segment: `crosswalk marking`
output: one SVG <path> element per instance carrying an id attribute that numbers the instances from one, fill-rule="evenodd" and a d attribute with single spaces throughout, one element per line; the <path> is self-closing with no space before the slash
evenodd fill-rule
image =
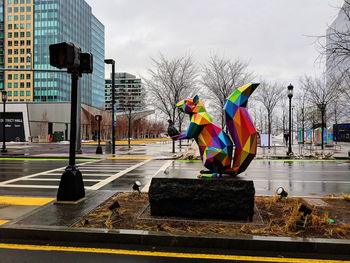
<path id="1" fill-rule="evenodd" d="M 89 188 L 92 190 L 97 190 L 101 188 L 107 184 L 111 182 L 125 174 L 147 163 L 153 159 L 148 159 L 140 163 L 135 164 L 135 165 L 128 168 L 102 181 L 97 184 L 94 185 Z"/>

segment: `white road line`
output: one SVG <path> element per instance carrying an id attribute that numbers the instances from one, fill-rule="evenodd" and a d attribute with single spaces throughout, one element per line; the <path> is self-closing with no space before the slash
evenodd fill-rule
<path id="1" fill-rule="evenodd" d="M 79 168 L 80 171 L 82 172 L 86 171 L 84 172 L 95 172 L 99 170 L 99 169 L 90 170 L 84 169 Z M 122 171 L 124 171 L 120 169 L 116 169 L 114 170 L 100 170 L 104 172 L 109 172 L 113 173 L 114 171 L 114 173 L 119 170 Z"/>
<path id="2" fill-rule="evenodd" d="M 52 178 L 28 178 L 30 179 L 26 179 L 26 181 L 60 181 L 60 179 Z M 102 180 L 94 179 L 83 179 L 84 182 L 98 182 Z"/>
<path id="3" fill-rule="evenodd" d="M 60 167 L 62 168 L 58 168 L 47 171 L 42 172 L 30 175 L 17 178 L 9 180 L 2 182 L 0 182 L 0 187 L 4 186 L 11 183 L 23 180 L 34 177 L 40 175 L 45 175 L 47 173 L 63 170 L 67 167 Z M 88 164 L 93 162 L 86 162 L 86 163 L 79 164 L 81 165 Z"/>
<path id="4" fill-rule="evenodd" d="M 138 163 L 122 171 L 121 171 L 114 175 L 94 185 L 89 188 L 92 190 L 97 190 L 101 188 L 111 182 L 125 174 L 147 163 L 151 161 L 152 161 L 152 159 L 148 159 L 140 163 Z"/>
<path id="5" fill-rule="evenodd" d="M 83 174 L 85 173 L 81 174 L 84 176 L 82 177 L 89 176 L 95 176 L 108 177 L 115 174 L 116 173 L 104 174 Z M 48 174 L 44 174 L 48 176 L 53 176 L 62 175 L 62 173 L 50 173 Z"/>
<path id="6" fill-rule="evenodd" d="M 168 161 L 164 164 L 159 169 L 152 177 L 146 185 L 142 188 L 142 192 L 148 192 L 149 190 L 149 186 L 150 188 L 151 182 L 153 177 L 157 176 L 158 174 L 162 172 L 164 173 L 165 171 L 173 162 L 171 159 L 170 161 Z"/>

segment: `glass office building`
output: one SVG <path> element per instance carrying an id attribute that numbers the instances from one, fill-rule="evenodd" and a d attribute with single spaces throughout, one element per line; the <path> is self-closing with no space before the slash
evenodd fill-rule
<path id="1" fill-rule="evenodd" d="M 21 64 L 15 63 L 23 58 L 24 63 L 22 68 L 49 69 L 54 69 L 49 64 L 49 45 L 61 42 L 72 42 L 81 48 L 82 52 L 88 52 L 93 54 L 94 66 L 94 70 L 93 74 L 84 74 L 79 83 L 81 91 L 81 102 L 94 107 L 103 108 L 104 92 L 104 67 L 100 67 L 104 62 L 104 26 L 93 16 L 91 7 L 83 0 L 4 0 L 4 10 L 14 12 L 3 15 L 5 18 L 5 29 L 12 30 L 9 34 L 18 37 L 18 50 L 15 46 L 10 52 L 15 56 L 8 61 L 14 64 L 8 64 L 9 67 L 16 67 Z M 9 85 L 9 89 L 15 89 L 9 98 L 10 101 L 60 102 L 65 101 L 70 101 L 70 88 L 71 84 L 70 75 L 63 73 L 36 72 L 32 75 L 26 73 L 23 82 L 23 92 L 26 97 L 21 97 L 21 93 L 16 92 L 15 88 L 21 85 L 20 83 L 16 84 L 16 75 L 22 76 L 20 74 L 11 74 L 10 79 L 5 79 L 5 84 Z M 29 46 L 21 46 L 22 35 L 31 39 L 23 39 L 24 45 L 32 44 Z M 17 39 L 13 40 L 12 47 Z M 6 49 L 12 49 L 10 46 Z"/>
<path id="2" fill-rule="evenodd" d="M 105 67 L 104 63 L 105 51 L 104 49 L 105 45 L 104 30 L 104 26 L 93 14 L 92 19 L 92 52 L 94 60 L 93 63 L 94 70 L 94 74 L 92 74 L 92 105 L 99 108 L 104 108 L 104 94 L 105 90 L 104 81 L 104 71 Z"/>

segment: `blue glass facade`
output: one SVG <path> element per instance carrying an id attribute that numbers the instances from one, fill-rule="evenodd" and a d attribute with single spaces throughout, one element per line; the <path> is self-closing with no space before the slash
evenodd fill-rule
<path id="1" fill-rule="evenodd" d="M 104 34 L 105 36 L 104 25 L 94 16 L 92 16 L 92 46 L 93 62 L 94 72 L 92 75 L 92 105 L 99 108 L 104 108 L 104 94 L 105 90 L 104 85 L 104 74 L 105 67 L 104 63 L 105 53 L 105 41 Z"/>
<path id="2" fill-rule="evenodd" d="M 93 53 L 96 66 L 93 74 L 86 74 L 80 79 L 79 83 L 82 95 L 81 102 L 99 108 L 104 106 L 98 101 L 104 99 L 104 89 L 98 89 L 99 85 L 104 86 L 104 67 L 101 69 L 101 61 L 104 62 L 104 27 L 92 14 L 91 7 L 83 0 L 35 0 L 34 49 L 34 67 L 38 69 L 48 69 L 52 68 L 49 64 L 49 45 L 55 43 L 67 41 L 72 42 L 81 47 L 83 52 L 89 52 Z M 71 82 L 69 74 L 57 73 L 35 73 L 34 78 L 34 101 L 70 101 L 70 89 Z"/>

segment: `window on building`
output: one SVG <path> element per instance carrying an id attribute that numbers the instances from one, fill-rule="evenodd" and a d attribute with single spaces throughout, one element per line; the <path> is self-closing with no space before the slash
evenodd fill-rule
<path id="1" fill-rule="evenodd" d="M 23 38 L 25 37 L 25 32 L 20 32 L 20 37 Z M 17 33 L 18 36 L 18 33 L 17 32 L 14 33 L 16 34 Z"/>
<path id="2" fill-rule="evenodd" d="M 14 63 L 18 63 L 18 57 L 14 57 L 14 61 L 13 59 Z"/>
<path id="3" fill-rule="evenodd" d="M 26 2 L 24 0 L 20 0 L 20 3 L 23 4 Z"/>
<path id="4" fill-rule="evenodd" d="M 25 11 L 24 7 L 20 7 L 20 12 L 23 13 L 24 13 L 24 9 Z"/>
<path id="5" fill-rule="evenodd" d="M 31 23 L 27 23 L 26 26 L 27 29 L 31 29 Z"/>
<path id="6" fill-rule="evenodd" d="M 12 38 L 13 34 L 12 36 L 12 32 L 8 32 L 8 38 Z"/>
<path id="7" fill-rule="evenodd" d="M 19 17 L 18 19 L 18 15 L 15 15 L 14 17 L 14 21 L 18 21 Z"/>
<path id="8" fill-rule="evenodd" d="M 27 6 L 26 10 L 27 8 L 27 12 L 31 12 L 31 6 Z"/>
<path id="9" fill-rule="evenodd" d="M 8 59 L 8 63 L 12 63 L 12 58 L 10 56 Z"/>
<path id="10" fill-rule="evenodd" d="M 12 74 L 8 74 L 8 80 L 12 80 Z"/>
<path id="11" fill-rule="evenodd" d="M 10 31 L 13 27 L 13 25 L 12 24 L 8 24 L 8 28 Z"/>
<path id="12" fill-rule="evenodd" d="M 21 80 L 25 79 L 25 74 L 20 74 L 20 78 Z"/>
<path id="13" fill-rule="evenodd" d="M 13 17 L 12 16 L 8 16 L 8 21 L 13 21 Z"/>
<path id="14" fill-rule="evenodd" d="M 26 20 L 31 20 L 31 15 L 26 15 Z"/>
<path id="15" fill-rule="evenodd" d="M 18 80 L 18 74 L 14 74 L 14 79 L 17 80 Z"/>
<path id="16" fill-rule="evenodd" d="M 12 46 L 12 41 L 8 41 L 8 46 Z"/>
<path id="17" fill-rule="evenodd" d="M 8 89 L 12 89 L 12 83 L 8 83 Z"/>
<path id="18" fill-rule="evenodd" d="M 29 56 L 26 57 L 26 62 L 29 62 L 27 63 L 31 62 L 31 57 Z"/>
<path id="19" fill-rule="evenodd" d="M 24 46 L 25 42 L 26 41 L 22 40 L 20 42 L 20 46 Z"/>
<path id="20" fill-rule="evenodd" d="M 20 96 L 24 96 L 24 91 L 20 91 Z"/>
<path id="21" fill-rule="evenodd" d="M 14 83 L 12 84 L 14 84 L 14 88 L 16 88 L 17 90 L 18 86 L 18 83 L 16 82 Z"/>
<path id="22" fill-rule="evenodd" d="M 18 0 L 14 0 L 14 4 L 18 4 Z"/>
<path id="23" fill-rule="evenodd" d="M 28 40 L 26 41 L 27 45 L 31 45 L 31 40 Z"/>
<path id="24" fill-rule="evenodd" d="M 18 102 L 18 99 L 14 99 L 14 102 Z M 18 95 L 18 94 L 17 93 L 17 95 Z"/>
<path id="25" fill-rule="evenodd" d="M 24 63 L 25 61 L 24 57 L 21 57 L 20 59 L 20 63 Z"/>
<path id="26" fill-rule="evenodd" d="M 10 6 L 8 9 L 8 13 L 11 13 L 12 12 L 12 8 Z"/>
<path id="27" fill-rule="evenodd" d="M 23 49 L 20 49 L 20 54 L 25 54 L 25 49 L 21 48 Z"/>
<path id="28" fill-rule="evenodd" d="M 26 33 L 26 37 L 31 37 L 31 32 L 29 31 L 27 32 Z"/>
<path id="29" fill-rule="evenodd" d="M 18 91 L 14 91 L 14 96 L 18 96 Z"/>
<path id="30" fill-rule="evenodd" d="M 13 50 L 12 49 L 8 49 L 8 54 L 11 55 L 12 55 Z"/>
<path id="31" fill-rule="evenodd" d="M 14 46 L 18 46 L 18 41 L 14 41 Z"/>
<path id="32" fill-rule="evenodd" d="M 12 0 L 8 0 L 8 4 L 12 4 L 14 2 Z"/>
<path id="33" fill-rule="evenodd" d="M 27 0 L 26 3 L 29 4 L 31 3 L 31 0 Z"/>
<path id="34" fill-rule="evenodd" d="M 31 54 L 31 49 L 29 47 L 26 51 L 27 54 Z"/>
<path id="35" fill-rule="evenodd" d="M 20 29 L 25 29 L 25 24 L 23 23 L 20 24 Z"/>
<path id="36" fill-rule="evenodd" d="M 26 91 L 26 96 L 30 96 L 31 94 L 31 92 L 30 91 Z"/>
<path id="37" fill-rule="evenodd" d="M 26 79 L 31 79 L 31 74 L 26 74 Z M 27 84 L 28 84 L 28 83 L 27 82 Z"/>
<path id="38" fill-rule="evenodd" d="M 23 21 L 25 20 L 25 15 L 20 15 L 20 20 Z"/>
<path id="39" fill-rule="evenodd" d="M 14 7 L 14 12 L 17 13 L 18 13 L 18 7 Z"/>
<path id="40" fill-rule="evenodd" d="M 31 87 L 31 83 L 29 82 L 26 83 L 26 88 L 30 88 Z"/>
<path id="41" fill-rule="evenodd" d="M 12 97 L 10 96 L 12 96 L 12 91 L 8 91 L 8 96 Z"/>
<path id="42" fill-rule="evenodd" d="M 20 82 L 20 88 L 24 88 L 25 86 L 24 82 Z"/>
<path id="43" fill-rule="evenodd" d="M 14 24 L 14 29 L 19 29 L 19 24 Z"/>
<path id="44" fill-rule="evenodd" d="M 17 38 L 18 38 L 18 32 L 14 32 L 14 37 Z"/>

